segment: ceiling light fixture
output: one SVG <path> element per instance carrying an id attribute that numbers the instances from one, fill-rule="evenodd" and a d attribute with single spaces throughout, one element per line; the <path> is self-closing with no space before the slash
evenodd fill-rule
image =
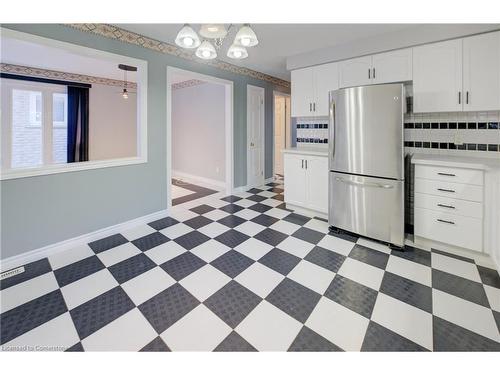
<path id="1" fill-rule="evenodd" d="M 243 59 L 249 56 L 246 48 L 242 46 L 236 44 L 232 44 L 228 50 L 227 52 L 227 56 L 233 59 Z"/>
<path id="2" fill-rule="evenodd" d="M 240 29 L 236 35 L 235 38 L 235 43 L 241 45 L 245 47 L 251 47 L 255 46 L 259 43 L 257 37 L 255 33 L 252 29 L 249 24 L 244 24 Z"/>
<path id="3" fill-rule="evenodd" d="M 175 42 L 178 46 L 185 48 L 192 49 L 198 47 L 201 43 L 200 39 L 194 30 L 187 24 L 185 24 L 182 29 L 178 33 Z"/>
<path id="4" fill-rule="evenodd" d="M 196 56 L 202 59 L 207 60 L 215 59 L 217 57 L 217 53 L 214 46 L 208 41 L 204 40 L 201 44 L 197 49 L 196 52 Z"/>
<path id="5" fill-rule="evenodd" d="M 201 26 L 199 33 L 202 37 L 210 39 L 225 38 L 227 34 L 227 31 L 224 25 L 220 24 L 207 24 Z"/>
<path id="6" fill-rule="evenodd" d="M 124 71 L 123 88 L 123 89 L 121 93 L 123 99 L 128 99 L 130 93 L 127 88 L 128 83 L 127 78 L 127 72 L 130 71 L 135 72 L 137 71 L 137 67 L 127 65 L 123 64 L 119 64 L 118 67 L 119 69 Z"/>

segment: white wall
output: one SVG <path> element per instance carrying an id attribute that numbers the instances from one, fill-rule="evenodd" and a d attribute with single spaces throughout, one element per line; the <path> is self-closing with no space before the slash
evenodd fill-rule
<path id="1" fill-rule="evenodd" d="M 172 90 L 172 168 L 176 171 L 187 174 L 217 181 L 225 182 L 225 90 L 223 85 L 207 83 L 194 86 Z"/>
<path id="2" fill-rule="evenodd" d="M 120 87 L 96 84 L 92 84 L 89 95 L 89 160 L 100 160 L 127 157 L 133 157 L 137 155 L 137 99 L 135 94 L 129 94 L 129 98 L 125 100 L 120 93 L 122 89 Z"/>

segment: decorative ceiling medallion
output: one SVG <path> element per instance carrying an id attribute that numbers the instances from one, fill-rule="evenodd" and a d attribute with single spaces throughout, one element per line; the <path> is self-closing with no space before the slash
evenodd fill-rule
<path id="1" fill-rule="evenodd" d="M 163 42 L 108 24 L 63 24 L 81 31 L 87 32 L 112 39 L 128 43 L 159 52 L 179 57 L 185 59 L 212 66 L 222 70 L 228 71 L 232 73 L 246 76 L 271 83 L 284 88 L 290 88 L 290 82 L 288 81 L 246 68 L 237 66 L 217 59 L 209 60 L 200 60 L 195 56 L 193 52 L 187 50 L 168 43 Z"/>

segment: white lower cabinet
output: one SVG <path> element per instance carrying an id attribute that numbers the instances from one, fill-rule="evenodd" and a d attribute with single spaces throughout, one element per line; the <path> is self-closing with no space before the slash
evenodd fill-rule
<path id="1" fill-rule="evenodd" d="M 291 205 L 325 214 L 328 212 L 328 158 L 325 156 L 316 156 L 304 154 L 292 153 L 284 153 L 284 200 L 287 205 Z"/>

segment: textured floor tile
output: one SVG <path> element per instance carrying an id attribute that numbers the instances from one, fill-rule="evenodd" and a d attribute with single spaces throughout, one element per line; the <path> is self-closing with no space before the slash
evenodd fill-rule
<path id="1" fill-rule="evenodd" d="M 246 222 L 246 220 L 238 216 L 234 215 L 229 215 L 225 217 L 219 220 L 218 219 L 218 223 L 230 228 L 233 228 L 241 224 Z M 227 228 L 224 230 L 227 231 Z"/>
<path id="2" fill-rule="evenodd" d="M 341 230 L 340 231 L 336 230 L 330 230 L 329 233 L 329 235 L 341 239 L 355 243 L 359 240 L 359 236 L 355 235 L 354 233 L 348 232 Z"/>
<path id="3" fill-rule="evenodd" d="M 122 284 L 121 286 L 132 300 L 135 305 L 139 305 L 151 298 L 162 291 L 175 284 L 175 280 L 170 276 L 160 267 L 155 267 L 150 270 Z"/>
<path id="4" fill-rule="evenodd" d="M 159 232 L 155 232 L 145 236 L 132 241 L 133 244 L 143 252 L 169 241 L 170 239 L 161 233 Z"/>
<path id="5" fill-rule="evenodd" d="M 208 308 L 203 305 L 199 305 L 175 323 L 160 335 L 162 338 L 173 351 L 212 351 L 218 346 L 231 331 L 231 328 L 212 312 Z"/>
<path id="6" fill-rule="evenodd" d="M 31 330 L 49 321 L 66 312 L 67 308 L 60 290 L 56 290 L 9 310 L 0 315 L 0 346 Z"/>
<path id="7" fill-rule="evenodd" d="M 230 250 L 215 260 L 211 262 L 212 266 L 223 272 L 230 277 L 234 278 L 250 266 L 254 261 L 242 254 L 234 250 Z"/>
<path id="8" fill-rule="evenodd" d="M 203 304 L 206 306 L 227 324 L 234 329 L 259 303 L 262 299 L 251 291 L 234 281 L 231 281 L 206 300 Z"/>
<path id="9" fill-rule="evenodd" d="M 202 215 L 214 221 L 217 221 L 229 215 L 227 212 L 217 209 L 204 214 Z M 242 212 L 241 210 L 240 212 Z"/>
<path id="10" fill-rule="evenodd" d="M 143 253 L 147 256 L 152 260 L 158 265 L 162 264 L 173 258 L 188 251 L 174 241 L 170 241 L 168 242 L 153 248 Z"/>
<path id="11" fill-rule="evenodd" d="M 266 211 L 265 215 L 268 216 L 273 217 L 277 219 L 282 219 L 290 214 L 290 212 L 279 208 L 278 209 L 276 205 L 275 207 L 270 210 Z M 275 202 L 279 202 L 281 206 L 281 202 L 277 201 Z"/>
<path id="12" fill-rule="evenodd" d="M 461 351 L 465 351 L 469 352 L 474 351 L 500 351 L 500 343 L 463 328 L 434 315 L 433 319 L 434 351 L 451 351 L 456 352 Z"/>
<path id="13" fill-rule="evenodd" d="M 73 248 L 67 251 L 63 251 L 48 257 L 48 259 L 53 270 L 66 266 L 70 264 L 91 256 L 95 255 L 94 251 L 86 244 L 84 244 Z"/>
<path id="14" fill-rule="evenodd" d="M 209 219 L 203 216 L 198 216 L 191 219 L 184 221 L 183 223 L 189 226 L 194 229 L 198 229 L 203 227 L 213 222 Z"/>
<path id="15" fill-rule="evenodd" d="M 135 307 L 131 300 L 121 287 L 118 286 L 81 305 L 70 311 L 70 313 L 80 338 L 82 340 L 122 315 L 131 310 Z"/>
<path id="16" fill-rule="evenodd" d="M 60 287 L 62 287 L 80 279 L 88 276 L 100 270 L 105 268 L 104 264 L 101 261 L 97 256 L 94 256 L 83 259 L 79 261 L 66 266 L 54 271 L 55 275 Z"/>
<path id="17" fill-rule="evenodd" d="M 0 290 L 8 288 L 23 282 L 51 271 L 51 266 L 47 258 L 43 258 L 43 259 L 24 265 L 24 272 L 7 278 L 0 281 Z M 2 269 L 2 273 L 8 271 Z"/>
<path id="18" fill-rule="evenodd" d="M 247 221 L 235 227 L 235 231 L 236 230 L 249 236 L 252 237 L 257 234 L 266 229 L 266 227 L 262 225 L 255 223 L 251 221 Z"/>
<path id="19" fill-rule="evenodd" d="M 418 263 L 428 267 L 432 266 L 431 265 L 431 252 L 423 250 L 406 245 L 404 251 L 398 250 L 392 250 L 391 255 L 403 258 L 404 259 Z"/>
<path id="20" fill-rule="evenodd" d="M 277 231 L 269 228 L 266 228 L 266 229 L 262 231 L 253 237 L 272 246 L 276 246 L 279 244 L 288 237 L 286 234 Z"/>
<path id="21" fill-rule="evenodd" d="M 360 261 L 366 263 L 384 270 L 386 266 L 388 261 L 389 255 L 373 249 L 356 244 L 349 254 L 349 257 Z"/>
<path id="22" fill-rule="evenodd" d="M 315 244 L 290 236 L 287 237 L 275 247 L 287 252 L 300 258 L 304 258 L 313 248 Z"/>
<path id="23" fill-rule="evenodd" d="M 253 194 L 257 194 L 265 190 L 262 189 L 254 188 L 251 189 L 246 192 Z"/>
<path id="24" fill-rule="evenodd" d="M 328 223 L 324 221 L 313 218 L 304 225 L 304 227 L 314 230 L 321 233 L 325 234 L 329 233 L 329 230 Z"/>
<path id="25" fill-rule="evenodd" d="M 245 241 L 250 237 L 245 234 L 240 232 L 233 229 L 232 229 L 216 237 L 215 240 L 216 240 L 227 246 L 231 248 L 235 248 L 236 247 L 240 244 Z"/>
<path id="26" fill-rule="evenodd" d="M 83 346 L 80 341 L 66 349 L 65 352 L 84 352 L 84 350 Z M 79 336 L 77 335 L 76 335 L 77 337 Z M 76 334 L 76 331 L 75 332 Z"/>
<path id="27" fill-rule="evenodd" d="M 279 249 L 275 248 L 269 252 L 261 258 L 260 258 L 258 262 L 286 276 L 300 261 L 301 259 L 293 255 Z"/>
<path id="28" fill-rule="evenodd" d="M 191 208 L 190 210 L 196 213 L 201 215 L 209 212 L 215 210 L 215 208 L 205 204 L 204 204 Z"/>
<path id="29" fill-rule="evenodd" d="M 160 336 L 158 336 L 139 351 L 144 352 L 167 352 L 171 351 L 165 343 Z"/>
<path id="30" fill-rule="evenodd" d="M 96 254 L 109 249 L 123 244 L 129 241 L 122 235 L 120 234 L 115 234 L 99 240 L 97 240 L 92 242 L 88 244 L 89 246 Z"/>
<path id="31" fill-rule="evenodd" d="M 268 227 L 280 220 L 275 217 L 264 214 L 259 214 L 261 215 L 254 217 L 256 218 L 251 219 L 251 221 L 265 227 Z"/>
<path id="32" fill-rule="evenodd" d="M 251 210 L 244 208 L 246 209 L 241 210 L 234 214 L 235 215 L 242 218 L 246 220 L 250 220 L 253 218 L 258 216 L 259 214 L 258 212 Z"/>
<path id="33" fill-rule="evenodd" d="M 324 297 L 322 297 L 307 321 L 306 326 L 319 334 L 343 350 L 348 351 L 360 351 L 369 321 L 368 319 Z"/>
<path id="34" fill-rule="evenodd" d="M 306 287 L 292 280 L 285 278 L 266 298 L 266 300 L 300 322 L 304 323 L 307 319 L 320 299 L 321 295 Z"/>
<path id="35" fill-rule="evenodd" d="M 321 352 L 338 351 L 342 351 L 339 347 L 329 341 L 306 326 L 303 326 L 301 330 L 288 350 L 288 351 L 293 352 Z"/>
<path id="36" fill-rule="evenodd" d="M 477 266 L 479 272 L 482 283 L 500 289 L 500 277 L 497 271 L 493 269 L 481 266 Z"/>
<path id="37" fill-rule="evenodd" d="M 201 303 L 179 284 L 174 284 L 174 285 L 160 293 L 138 306 L 139 309 L 156 331 L 159 335 L 160 334 L 177 321 Z"/>
<path id="38" fill-rule="evenodd" d="M 246 241 L 235 247 L 235 250 L 244 255 L 254 260 L 258 260 L 274 248 L 272 246 L 265 243 L 254 238 L 251 238 Z"/>
<path id="39" fill-rule="evenodd" d="M 324 296 L 345 307 L 369 319 L 370 319 L 377 297 L 377 291 L 344 277 L 336 275 L 334 279 L 326 291 Z"/>
<path id="40" fill-rule="evenodd" d="M 296 224 L 282 220 L 281 220 L 270 226 L 270 229 L 272 229 L 285 234 L 290 235 L 300 228 L 300 226 Z M 267 213 L 270 214 L 270 212 Z"/>
<path id="41" fill-rule="evenodd" d="M 235 278 L 236 281 L 262 298 L 264 298 L 284 279 L 283 275 L 257 262 L 249 267 Z"/>
<path id="42" fill-rule="evenodd" d="M 150 226 L 155 229 L 159 231 L 166 228 L 174 225 L 179 223 L 179 221 L 173 218 L 169 217 L 166 217 L 152 222 L 148 224 Z"/>
<path id="43" fill-rule="evenodd" d="M 220 235 L 228 230 L 228 228 L 224 225 L 217 222 L 213 222 L 199 229 L 198 231 L 207 236 L 211 238 L 214 238 Z"/>
<path id="44" fill-rule="evenodd" d="M 384 327 L 372 321 L 369 324 L 362 346 L 361 351 L 385 352 L 416 351 L 427 351 L 427 349 Z"/>
<path id="45" fill-rule="evenodd" d="M 273 208 L 274 207 L 270 206 L 260 203 L 257 203 L 253 205 L 248 207 L 248 209 L 253 210 L 257 212 L 263 213 Z"/>
<path id="46" fill-rule="evenodd" d="M 483 285 L 491 308 L 496 311 L 500 312 L 500 289 L 492 287 L 488 285 Z"/>
<path id="47" fill-rule="evenodd" d="M 220 207 L 219 209 L 226 212 L 230 214 L 233 214 L 244 209 L 240 206 L 239 205 L 233 204 L 232 203 L 225 206 Z"/>
<path id="48" fill-rule="evenodd" d="M 355 243 L 330 235 L 326 235 L 317 245 L 318 246 L 345 256 L 349 255 L 349 254 L 355 245 Z"/>
<path id="49" fill-rule="evenodd" d="M 469 263 L 473 264 L 475 263 L 474 259 L 466 257 L 451 253 L 436 249 L 431 249 L 431 252 L 437 254 L 443 255 L 444 256 L 453 258 L 459 260 Z"/>
<path id="50" fill-rule="evenodd" d="M 486 307 L 490 307 L 483 285 L 480 283 L 476 282 L 445 272 L 433 268 L 432 273 L 432 284 L 433 288 L 438 289 L 445 292 L 478 304 Z"/>
<path id="51" fill-rule="evenodd" d="M 432 289 L 429 287 L 413 281 L 388 272 L 386 271 L 379 291 L 385 294 L 428 312 L 432 314 Z"/>
<path id="52" fill-rule="evenodd" d="M 97 255 L 98 257 L 106 267 L 108 267 L 141 253 L 139 249 L 131 243 L 126 243 L 100 253 Z"/>
<path id="53" fill-rule="evenodd" d="M 225 285 L 231 280 L 228 276 L 218 270 L 209 264 L 207 264 L 195 272 L 192 273 L 180 281 L 181 285 L 199 300 L 203 301 Z"/>
<path id="54" fill-rule="evenodd" d="M 378 268 L 356 260 L 351 258 L 347 258 L 343 263 L 338 272 L 339 275 L 343 276 L 375 290 L 379 290 L 384 275 L 384 271 Z"/>
<path id="55" fill-rule="evenodd" d="M 253 352 L 258 351 L 245 340 L 238 334 L 234 330 L 213 350 L 216 352 Z"/>
<path id="56" fill-rule="evenodd" d="M 480 283 L 481 283 L 481 279 L 478 270 L 477 266 L 475 264 L 460 260 L 447 256 L 435 253 L 432 253 L 432 268 L 438 270 L 445 272 Z"/>
<path id="57" fill-rule="evenodd" d="M 302 226 L 306 224 L 312 218 L 294 213 L 292 213 L 282 219 L 297 225 Z"/>
<path id="58" fill-rule="evenodd" d="M 137 308 L 134 309 L 124 314 L 81 341 L 85 351 L 138 351 L 158 335 L 153 328 Z"/>
<path id="59" fill-rule="evenodd" d="M 294 233 L 293 234 L 292 236 L 308 242 L 315 245 L 325 236 L 325 233 L 319 232 L 315 230 L 306 227 L 302 227 Z"/>
<path id="60" fill-rule="evenodd" d="M 157 266 L 149 257 L 142 253 L 135 256 L 125 260 L 110 267 L 108 269 L 116 280 L 121 284 Z"/>
<path id="61" fill-rule="evenodd" d="M 184 235 L 192 232 L 193 230 L 192 228 L 188 226 L 183 223 L 180 223 L 173 225 L 161 230 L 159 232 L 170 239 L 175 239 Z"/>
<path id="62" fill-rule="evenodd" d="M 156 230 L 150 226 L 146 224 L 142 224 L 142 225 L 127 229 L 121 232 L 121 233 L 129 242 L 156 232 Z"/>
<path id="63" fill-rule="evenodd" d="M 205 261 L 205 262 L 209 263 L 216 259 L 227 252 L 231 249 L 225 245 L 215 240 L 212 239 L 190 250 L 190 252 L 194 254 Z"/>
<path id="64" fill-rule="evenodd" d="M 160 266 L 160 267 L 176 280 L 178 281 L 189 275 L 205 265 L 207 263 L 190 252 L 186 252 L 168 261 Z"/>
<path id="65" fill-rule="evenodd" d="M 209 240 L 211 238 L 197 231 L 193 231 L 191 232 L 186 234 L 179 237 L 174 240 L 176 242 L 183 247 L 188 250 L 190 250 L 196 247 Z"/>
<path id="66" fill-rule="evenodd" d="M 302 327 L 302 324 L 271 304 L 266 301 L 262 301 L 234 330 L 259 351 L 286 351 L 290 346 Z"/>
<path id="67" fill-rule="evenodd" d="M 390 255 L 386 268 L 386 272 L 390 272 L 414 281 L 427 286 L 432 286 L 431 275 L 431 268 L 415 262 L 407 260 L 403 258 L 396 256 Z"/>
<path id="68" fill-rule="evenodd" d="M 386 254 L 390 254 L 392 250 L 391 249 L 387 244 L 382 243 L 375 241 L 369 240 L 365 238 L 360 237 L 357 241 L 356 243 L 361 246 L 367 247 L 368 248 L 373 249 Z"/>
<path id="69" fill-rule="evenodd" d="M 232 203 L 236 202 L 242 199 L 241 197 L 233 195 L 229 195 L 231 196 L 228 196 L 220 199 L 227 202 Z"/>
<path id="70" fill-rule="evenodd" d="M 252 195 L 248 197 L 245 199 L 250 200 L 256 202 L 260 202 L 267 199 L 266 198 L 266 197 L 258 195 Z"/>
<path id="71" fill-rule="evenodd" d="M 316 246 L 308 253 L 304 259 L 321 267 L 333 272 L 338 272 L 344 261 L 345 261 L 346 257 L 338 253 Z"/>
<path id="72" fill-rule="evenodd" d="M 323 268 L 316 265 L 306 260 L 302 260 L 288 275 L 287 277 L 297 282 L 322 295 L 326 290 L 332 281 L 335 276 L 335 273 Z"/>

